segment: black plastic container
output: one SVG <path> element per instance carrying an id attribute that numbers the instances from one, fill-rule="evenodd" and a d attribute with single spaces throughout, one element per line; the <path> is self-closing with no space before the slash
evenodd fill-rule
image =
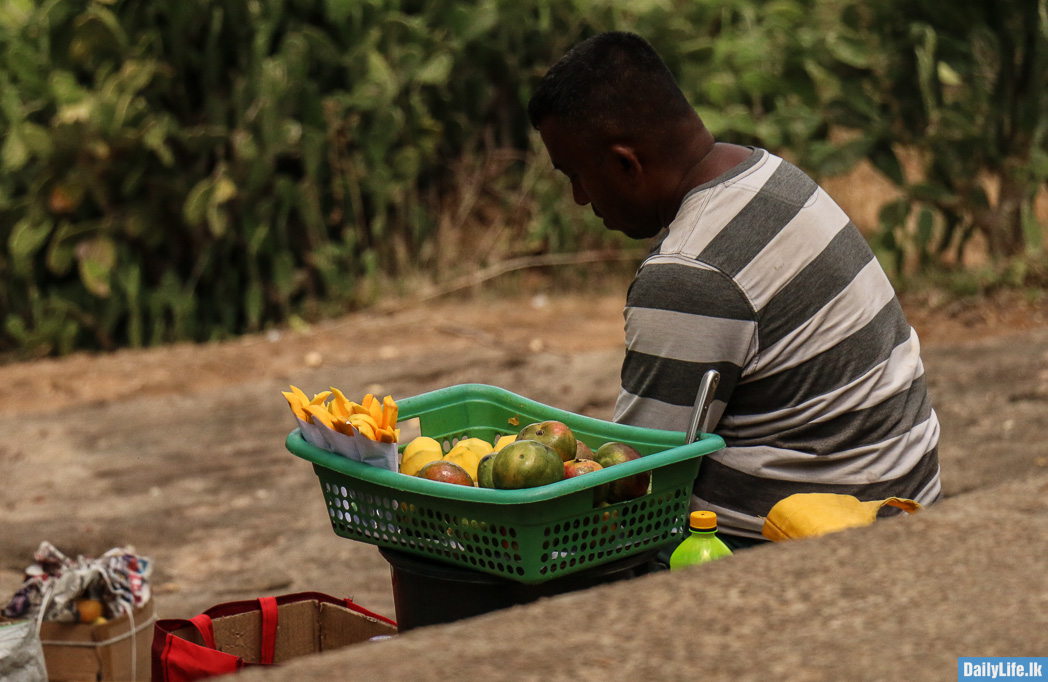
<path id="1" fill-rule="evenodd" d="M 537 584 L 527 584 L 381 547 L 379 552 L 390 563 L 392 584 L 398 630 L 402 632 L 423 626 L 447 623 L 555 595 L 640 576 L 651 572 L 656 551 L 646 552 Z"/>

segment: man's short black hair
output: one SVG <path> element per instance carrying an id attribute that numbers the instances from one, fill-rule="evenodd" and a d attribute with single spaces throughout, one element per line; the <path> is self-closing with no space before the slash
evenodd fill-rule
<path id="1" fill-rule="evenodd" d="M 575 131 L 596 133 L 607 139 L 627 137 L 677 120 L 694 112 L 665 63 L 655 50 L 644 38 L 629 32 L 614 31 L 596 35 L 575 46 L 551 67 L 540 82 L 529 103 L 528 114 L 531 125 L 537 129 L 547 117 L 554 117 Z"/>

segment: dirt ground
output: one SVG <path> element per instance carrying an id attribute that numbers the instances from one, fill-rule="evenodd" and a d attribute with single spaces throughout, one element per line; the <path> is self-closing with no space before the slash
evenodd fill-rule
<path id="1" fill-rule="evenodd" d="M 399 398 L 466 382 L 491 383 L 556 407 L 603 418 L 611 417 L 622 351 L 622 292 L 607 295 L 545 294 L 505 297 L 477 294 L 441 299 L 387 313 L 372 310 L 296 332 L 273 332 L 222 344 L 190 345 L 0 365 L 0 603 L 15 592 L 38 544 L 46 539 L 68 554 L 95 556 L 114 546 L 129 545 L 155 562 L 152 582 L 160 617 L 188 617 L 217 602 L 304 590 L 348 596 L 381 613 L 394 614 L 388 566 L 374 547 L 338 538 L 330 528 L 317 479 L 310 466 L 284 449 L 284 439 L 295 423 L 280 392 L 293 383 L 310 394 L 333 386 L 358 399 L 368 392 Z M 929 385 L 944 430 L 940 447 L 945 494 L 955 496 L 1045 471 L 1048 461 L 1048 302 L 1045 297 L 1013 296 L 957 303 L 927 295 L 903 300 L 921 337 Z"/>

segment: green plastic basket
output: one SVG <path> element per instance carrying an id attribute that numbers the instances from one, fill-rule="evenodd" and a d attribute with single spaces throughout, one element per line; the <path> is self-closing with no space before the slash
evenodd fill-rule
<path id="1" fill-rule="evenodd" d="M 307 443 L 296 428 L 286 439 L 286 448 L 295 455 L 311 462 L 320 481 L 334 533 L 342 537 L 414 554 L 530 584 L 539 583 L 660 547 L 683 535 L 693 482 L 702 456 L 725 447 L 719 435 L 702 434 L 689 444 L 684 433 L 632 427 L 562 411 L 496 387 L 480 384 L 463 384 L 404 399 L 399 402 L 401 424 L 418 417 L 421 433 L 444 443 L 445 451 L 464 437 L 480 437 L 492 443 L 498 436 L 515 433 L 526 424 L 551 419 L 562 421 L 593 450 L 608 441 L 627 442 L 643 454 L 643 458 L 540 487 L 520 490 L 498 490 L 466 487 L 417 478 L 350 460 Z M 604 506 L 594 506 L 594 487 L 644 471 L 652 472 L 649 493 L 635 499 Z"/>

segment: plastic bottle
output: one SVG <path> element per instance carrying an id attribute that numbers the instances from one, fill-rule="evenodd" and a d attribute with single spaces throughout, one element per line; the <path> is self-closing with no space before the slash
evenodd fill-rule
<path id="1" fill-rule="evenodd" d="M 675 570 L 688 566 L 700 564 L 731 555 L 731 550 L 716 536 L 717 522 L 716 513 L 711 511 L 693 511 L 689 517 L 689 536 L 684 539 L 672 553 L 670 559 L 670 571 Z"/>

